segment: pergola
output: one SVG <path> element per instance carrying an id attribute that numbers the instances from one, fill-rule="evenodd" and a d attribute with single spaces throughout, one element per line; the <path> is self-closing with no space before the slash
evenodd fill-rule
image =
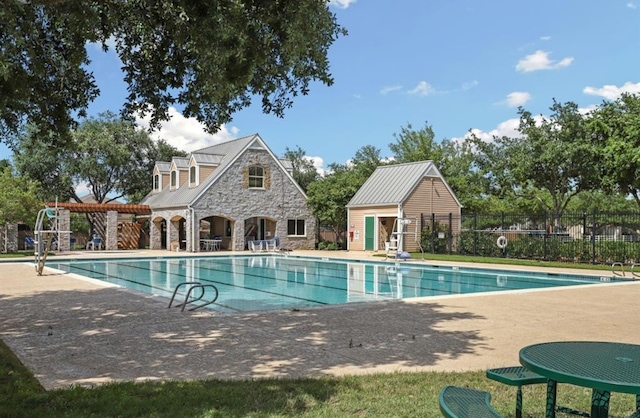
<path id="1" fill-rule="evenodd" d="M 118 250 L 118 228 L 119 224 L 118 215 L 120 214 L 151 215 L 151 208 L 147 205 L 133 204 L 111 203 L 106 204 L 102 203 L 47 202 L 45 203 L 48 207 L 57 209 L 59 218 L 58 224 L 61 231 L 70 231 L 70 213 L 82 213 L 95 215 L 96 226 L 104 241 L 106 250 Z M 63 251 L 71 249 L 69 239 L 61 239 L 59 245 L 59 249 Z"/>

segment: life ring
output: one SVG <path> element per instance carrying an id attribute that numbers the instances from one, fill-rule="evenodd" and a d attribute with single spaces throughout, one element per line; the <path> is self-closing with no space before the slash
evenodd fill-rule
<path id="1" fill-rule="evenodd" d="M 506 237 L 505 236 L 501 236 L 497 239 L 496 243 L 499 248 L 504 249 L 507 247 L 508 241 Z"/>

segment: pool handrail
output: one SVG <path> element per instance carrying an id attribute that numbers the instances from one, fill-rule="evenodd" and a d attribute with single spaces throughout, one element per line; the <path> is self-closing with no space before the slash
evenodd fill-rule
<path id="1" fill-rule="evenodd" d="M 196 281 L 189 281 L 180 283 L 175 287 L 174 291 L 169 303 L 168 308 L 171 308 L 179 289 L 183 286 L 190 286 L 188 289 L 183 302 L 179 304 L 175 305 L 175 307 L 181 307 L 181 312 L 184 312 L 186 305 L 202 300 L 206 292 L 205 288 L 212 288 L 215 293 L 215 296 L 212 300 L 200 305 L 194 307 L 189 309 L 189 311 L 193 311 L 209 305 L 213 303 L 217 300 L 219 296 L 219 292 L 216 286 L 209 284 L 202 284 Z M 197 288 L 201 290 L 201 295 L 190 300 L 191 292 Z"/>

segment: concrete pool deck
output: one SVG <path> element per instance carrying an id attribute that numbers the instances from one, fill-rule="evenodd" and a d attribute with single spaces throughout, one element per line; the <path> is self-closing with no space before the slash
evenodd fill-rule
<path id="1" fill-rule="evenodd" d="M 640 282 L 603 284 L 548 290 L 535 290 L 364 303 L 289 311 L 275 311 L 235 314 L 211 312 L 184 313 L 167 309 L 166 299 L 105 285 L 101 282 L 44 268 L 43 276 L 38 276 L 32 263 L 5 262 L 0 262 L 0 337 L 47 389 L 121 381 L 204 379 L 243 379 L 273 377 L 301 377 L 405 371 L 469 371 L 518 364 L 518 350 L 527 344 L 557 340 L 601 340 L 640 344 Z M 192 254 L 141 250 L 134 252 L 82 252 L 59 255 L 54 259 L 134 256 L 188 256 Z M 371 260 L 373 254 L 361 252 L 296 251 L 294 255 Z M 548 269 L 550 271 L 590 274 L 584 270 Z M 494 266 L 500 268 L 532 270 L 526 267 Z M 612 273 L 600 271 L 592 275 L 610 277 Z M 427 261 L 431 265 L 463 264 Z"/>

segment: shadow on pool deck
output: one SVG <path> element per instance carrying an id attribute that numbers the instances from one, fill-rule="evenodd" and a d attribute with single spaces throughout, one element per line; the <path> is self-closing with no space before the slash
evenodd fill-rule
<path id="1" fill-rule="evenodd" d="M 0 284 L 0 336 L 33 372 L 45 388 L 63 387 L 72 384 L 94 384 L 120 380 L 201 379 L 209 378 L 236 379 L 271 377 L 299 377 L 399 371 L 463 371 L 518 364 L 518 349 L 531 343 L 554 340 L 600 340 L 640 343 L 640 282 L 576 287 L 551 290 L 366 303 L 288 311 L 273 311 L 231 315 L 214 312 L 186 313 L 168 309 L 166 300 L 47 270 L 43 276 L 37 276 L 31 264 L 3 263 Z"/>

